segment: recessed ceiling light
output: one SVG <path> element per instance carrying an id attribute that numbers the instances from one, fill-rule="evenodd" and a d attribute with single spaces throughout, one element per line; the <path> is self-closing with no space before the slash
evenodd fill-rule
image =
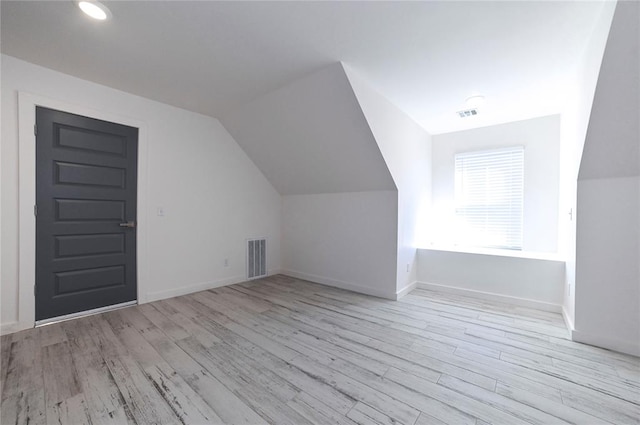
<path id="1" fill-rule="evenodd" d="M 108 19 L 112 16 L 110 10 L 106 6 L 101 3 L 97 1 L 89 0 L 82 0 L 77 2 L 78 7 L 87 15 L 94 19 L 103 21 Z"/>
<path id="2" fill-rule="evenodd" d="M 473 108 L 477 108 L 485 104 L 485 97 L 482 95 L 474 95 L 466 99 L 466 103 L 468 107 Z"/>

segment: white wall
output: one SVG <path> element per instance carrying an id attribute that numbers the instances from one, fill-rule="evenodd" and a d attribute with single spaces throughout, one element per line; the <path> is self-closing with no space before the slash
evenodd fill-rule
<path id="1" fill-rule="evenodd" d="M 640 356 L 640 119 L 640 5 L 636 2 L 618 2 L 614 15 L 599 74 L 580 166 L 578 182 L 575 307 L 575 327 L 573 339 Z"/>
<path id="2" fill-rule="evenodd" d="M 226 113 L 221 119 L 224 125 L 283 196 L 283 272 L 292 276 L 386 298 L 395 298 L 396 287 L 395 270 L 397 242 L 397 213 L 398 197 L 396 187 L 360 107 L 341 64 L 335 63 Z"/>
<path id="3" fill-rule="evenodd" d="M 455 214 L 455 154 L 464 152 L 487 150 L 503 147 L 520 145 L 525 147 L 524 180 L 524 200 L 523 251 L 550 252 L 557 252 L 558 228 L 559 165 L 560 139 L 560 120 L 558 115 L 544 117 L 464 131 L 433 136 L 432 156 L 433 160 L 432 179 L 432 242 L 436 245 L 454 245 L 456 230 L 451 219 Z"/>
<path id="4" fill-rule="evenodd" d="M 398 194 L 394 191 L 366 192 L 283 196 L 283 273 L 312 281 L 385 298 L 395 298 L 397 198 Z"/>
<path id="5" fill-rule="evenodd" d="M 555 115 L 511 123 L 433 136 L 432 201 L 430 241 L 436 246 L 451 247 L 455 244 L 455 229 L 450 227 L 450 217 L 455 215 L 454 203 L 455 197 L 455 154 L 475 150 L 484 150 L 517 145 L 525 146 L 524 214 L 523 251 L 557 253 L 558 228 L 557 224 L 558 208 L 560 134 L 560 118 Z M 419 249 L 418 254 L 418 281 L 421 286 L 436 290 L 487 298 L 552 311 L 560 311 L 565 268 L 564 261 L 537 258 L 520 258 L 512 256 L 430 249 Z"/>
<path id="6" fill-rule="evenodd" d="M 568 87 L 571 94 L 567 97 L 561 116 L 560 191 L 559 226 L 559 251 L 564 253 L 566 260 L 566 272 L 563 308 L 565 319 L 569 322 L 569 326 L 573 328 L 575 305 L 576 210 L 577 206 L 577 179 L 579 166 L 590 116 L 597 81 L 604 51 L 615 8 L 616 2 L 602 2 L 602 11 L 588 43 L 582 55 L 582 60 L 576 67 L 574 77 L 567 80 L 574 85 Z"/>
<path id="7" fill-rule="evenodd" d="M 221 119 L 224 126 L 281 194 L 288 195 L 392 190 L 396 188 L 351 88 L 341 64 L 335 63 L 314 73 L 264 95 L 225 114 Z"/>
<path id="8" fill-rule="evenodd" d="M 2 334 L 5 329 L 9 330 L 7 326 L 2 325 L 5 321 L 2 312 L 3 298 L 2 283 L 4 279 L 2 263 L 3 263 L 3 225 L 2 214 L 3 194 L 2 181 L 4 180 L 3 175 L 3 165 L 2 142 L 4 139 L 4 135 L 3 114 L 4 110 L 2 98 L 3 90 L 1 83 L 0 84 L 0 334 Z M 4 56 L 0 54 L 0 83 L 2 80 L 3 73 L 2 64 L 4 60 Z M 14 314 L 9 313 L 15 318 L 6 322 L 18 322 L 17 321 L 17 316 L 14 309 Z"/>
<path id="9" fill-rule="evenodd" d="M 519 258 L 475 253 L 455 252 L 421 249 L 418 253 L 418 282 L 431 289 L 462 293 L 466 295 L 481 296 L 536 308 L 559 312 L 563 294 L 564 270 L 565 264 L 561 261 L 531 258 Z"/>
<path id="10" fill-rule="evenodd" d="M 417 265 L 416 251 L 422 237 L 429 207 L 431 182 L 430 176 L 431 162 L 431 135 L 392 103 L 363 80 L 354 69 L 345 66 L 345 71 L 364 114 L 398 190 L 398 218 L 397 225 L 398 245 L 396 276 L 396 294 L 402 295 L 412 288 L 416 281 Z"/>
<path id="11" fill-rule="evenodd" d="M 18 254 L 19 248 L 18 221 L 34 220 L 31 214 L 19 218 L 18 165 L 18 92 L 23 91 L 80 109 L 143 123 L 146 138 L 141 145 L 146 145 L 146 176 L 141 176 L 142 185 L 137 188 L 145 197 L 147 210 L 138 209 L 138 223 L 147 236 L 147 243 L 140 245 L 138 253 L 147 258 L 148 270 L 139 270 L 139 297 L 142 301 L 162 298 L 241 280 L 245 277 L 245 238 L 263 236 L 269 239 L 267 256 L 269 270 L 280 269 L 281 197 L 217 120 L 65 75 L 6 56 L 2 56 L 1 94 L 2 98 L 1 185 L 2 238 L 1 315 L 2 331 L 18 327 Z M 165 217 L 157 217 L 157 206 L 164 206 Z M 229 258 L 229 267 L 224 267 L 224 258 Z"/>
<path id="12" fill-rule="evenodd" d="M 575 323 L 574 340 L 588 343 L 640 356 L 640 176 L 631 177 L 581 180 L 578 187 L 577 254 L 576 262 Z"/>
<path id="13" fill-rule="evenodd" d="M 600 69 L 579 169 L 578 180 L 629 177 L 640 175 L 640 20 L 640 3 L 624 1 L 617 4 Z"/>

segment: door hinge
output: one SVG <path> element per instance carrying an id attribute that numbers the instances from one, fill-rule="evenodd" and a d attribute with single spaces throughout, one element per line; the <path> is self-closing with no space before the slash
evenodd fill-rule
<path id="1" fill-rule="evenodd" d="M 36 296 L 36 286 L 35 284 L 33 288 L 34 290 L 34 296 Z"/>
<path id="2" fill-rule="evenodd" d="M 34 216 L 38 217 L 37 216 L 38 212 L 38 206 L 36 205 L 34 205 Z"/>
<path id="3" fill-rule="evenodd" d="M 34 135 L 37 136 L 37 125 L 34 124 Z"/>

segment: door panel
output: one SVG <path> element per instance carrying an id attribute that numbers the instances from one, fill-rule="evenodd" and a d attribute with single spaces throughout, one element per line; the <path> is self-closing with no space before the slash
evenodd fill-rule
<path id="1" fill-rule="evenodd" d="M 106 254 L 124 254 L 125 240 L 123 234 L 104 234 L 100 235 L 77 235 L 55 236 L 55 259 L 66 257 L 75 257 Z"/>
<path id="2" fill-rule="evenodd" d="M 76 148 L 85 151 L 92 151 L 115 154 L 121 156 L 126 156 L 126 138 L 116 135 L 92 132 L 85 129 L 71 128 L 58 125 L 56 128 L 58 132 L 56 141 L 60 147 Z"/>
<path id="3" fill-rule="evenodd" d="M 125 221 L 125 215 L 126 205 L 124 201 L 91 200 L 69 199 L 55 199 L 55 217 L 58 222 L 63 221 L 73 221 L 77 222 L 86 221 L 115 221 L 119 223 Z"/>
<path id="4" fill-rule="evenodd" d="M 54 292 L 54 296 L 66 295 L 92 291 L 96 289 L 101 289 L 117 287 L 123 287 L 125 284 L 125 266 L 115 266 L 72 271 L 55 273 L 56 287 Z"/>
<path id="5" fill-rule="evenodd" d="M 55 171 L 55 184 L 71 184 L 89 186 L 101 186 L 121 188 L 125 188 L 125 169 L 109 167 L 88 165 L 84 164 L 57 162 L 54 163 Z"/>
<path id="6" fill-rule="evenodd" d="M 44 108 L 36 107 L 37 134 L 36 139 L 36 199 L 37 203 L 36 232 L 36 321 L 134 300 L 137 296 L 136 279 L 136 228 L 120 227 L 120 223 L 136 220 L 137 174 L 137 129 L 117 124 Z"/>

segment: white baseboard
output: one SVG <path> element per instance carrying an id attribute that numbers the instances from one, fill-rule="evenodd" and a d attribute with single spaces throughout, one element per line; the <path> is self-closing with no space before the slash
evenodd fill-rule
<path id="1" fill-rule="evenodd" d="M 516 297 L 500 294 L 444 285 L 424 282 L 418 282 L 416 287 L 420 288 L 440 292 L 466 296 L 485 300 L 505 303 L 544 311 L 558 313 L 562 313 L 562 307 L 561 305 L 523 298 Z"/>
<path id="2" fill-rule="evenodd" d="M 236 276 L 215 281 L 201 283 L 163 291 L 151 292 L 147 293 L 146 296 L 140 296 L 138 302 L 141 304 L 160 300 L 188 294 L 229 285 L 246 281 L 246 276 Z M 0 323 L 0 335 L 5 335 L 34 327 L 35 322 L 29 323 L 16 322 Z M 268 271 L 268 275 L 280 274 L 282 271 L 279 269 L 273 269 Z"/>
<path id="3" fill-rule="evenodd" d="M 7 322 L 9 323 L 4 323 L 0 324 L 0 335 L 6 335 L 12 333 L 17 332 L 18 328 L 18 322 Z"/>
<path id="4" fill-rule="evenodd" d="M 0 335 L 5 335 L 13 333 L 34 327 L 34 323 L 22 323 L 15 321 L 16 322 L 11 322 L 0 324 Z"/>
<path id="5" fill-rule="evenodd" d="M 578 342 L 627 354 L 635 356 L 640 356 L 640 344 L 635 344 L 625 340 L 621 340 L 607 336 L 591 334 L 576 330 L 572 330 L 572 340 Z"/>
<path id="6" fill-rule="evenodd" d="M 418 283 L 419 282 L 415 281 L 409 284 L 402 289 L 396 292 L 396 298 L 394 299 L 398 300 L 400 299 L 409 293 L 417 287 Z"/>
<path id="7" fill-rule="evenodd" d="M 386 299 L 396 300 L 397 294 L 393 292 L 386 291 L 382 289 L 369 287 L 349 282 L 341 281 L 325 277 L 287 269 L 282 269 L 281 273 L 288 276 L 338 288 Z"/>
<path id="8" fill-rule="evenodd" d="M 202 291 L 216 288 L 246 281 L 246 276 L 235 276 L 226 278 L 214 281 L 206 282 L 190 285 L 168 290 L 147 293 L 147 295 L 144 302 L 151 302 L 165 299 L 189 294 Z"/>
<path id="9" fill-rule="evenodd" d="M 267 271 L 268 276 L 269 276 L 281 274 L 283 274 L 283 273 L 282 269 L 271 269 Z"/>
<path id="10" fill-rule="evenodd" d="M 573 333 L 575 329 L 571 318 L 566 310 L 564 306 L 562 306 L 562 315 L 566 326 L 570 333 L 571 338 L 573 341 Z"/>

